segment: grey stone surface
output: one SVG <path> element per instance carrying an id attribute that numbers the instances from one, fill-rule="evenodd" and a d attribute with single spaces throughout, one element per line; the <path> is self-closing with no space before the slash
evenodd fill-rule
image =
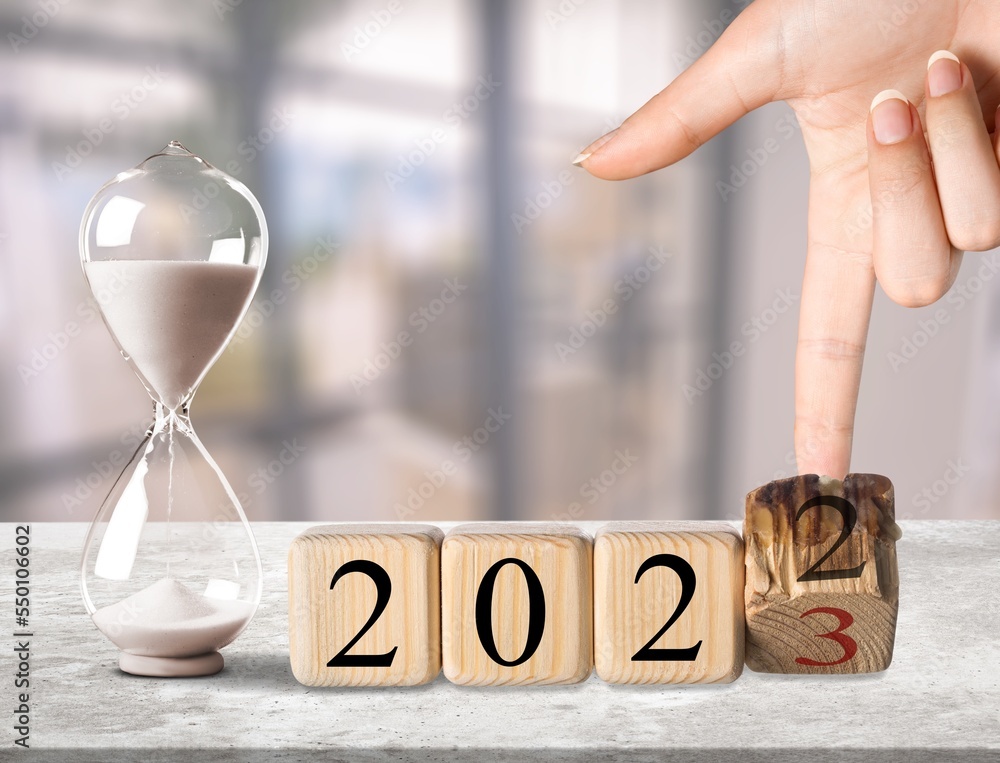
<path id="1" fill-rule="evenodd" d="M 1000 522 L 901 522 L 904 534 L 899 546 L 901 601 L 894 662 L 885 674 L 851 677 L 803 677 L 760 675 L 747 671 L 735 684 L 713 687 L 627 687 L 606 685 L 595 677 L 572 687 L 488 689 L 452 686 L 441 677 L 429 686 L 406 689 L 314 689 L 297 684 L 288 665 L 286 554 L 291 540 L 310 523 L 262 523 L 254 525 L 265 568 L 265 594 L 254 621 L 236 642 L 223 650 L 227 667 L 217 676 L 194 679 L 142 679 L 119 672 L 116 649 L 95 627 L 84 609 L 77 581 L 85 524 L 32 524 L 31 758 L 74 761 L 263 760 L 425 761 L 448 760 L 589 760 L 782 761 L 873 760 L 926 761 L 999 759 L 1000 740 Z M 0 618 L 6 632 L 13 632 L 14 524 L 0 526 Z M 3 678 L 1 698 L 12 711 L 16 706 L 13 678 Z M 19 755 L 8 719 L 8 741 L 0 749 L 0 759 Z M 13 676 L 13 637 L 9 637 L 7 676 Z M 582 528 L 594 533 L 599 523 L 583 523 Z"/>

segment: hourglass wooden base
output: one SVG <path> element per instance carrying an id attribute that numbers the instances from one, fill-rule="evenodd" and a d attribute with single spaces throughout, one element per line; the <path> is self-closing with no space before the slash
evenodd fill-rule
<path id="1" fill-rule="evenodd" d="M 224 660 L 220 652 L 214 651 L 206 654 L 183 658 L 155 657 L 122 653 L 119 660 L 119 666 L 122 671 L 133 675 L 151 677 L 192 677 L 213 675 L 221 671 L 224 665 Z"/>

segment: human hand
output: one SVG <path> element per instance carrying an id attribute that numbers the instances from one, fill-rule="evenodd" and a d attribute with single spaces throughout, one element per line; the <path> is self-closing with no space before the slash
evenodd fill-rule
<path id="1" fill-rule="evenodd" d="M 888 296 L 902 306 L 921 307 L 941 298 L 956 280 L 963 250 L 982 251 L 1000 245 L 1000 173 L 997 142 L 991 137 L 1000 95 L 999 4 L 988 0 L 933 0 L 902 16 L 896 6 L 859 0 L 757 0 L 739 15 L 717 42 L 696 62 L 618 128 L 587 147 L 574 162 L 601 179 L 624 179 L 653 171 L 678 161 L 748 112 L 771 101 L 787 100 L 799 119 L 810 162 L 808 238 L 796 360 L 795 446 L 799 472 L 843 477 L 849 470 L 855 412 L 876 276 Z M 958 63 L 948 49 L 969 64 Z"/>

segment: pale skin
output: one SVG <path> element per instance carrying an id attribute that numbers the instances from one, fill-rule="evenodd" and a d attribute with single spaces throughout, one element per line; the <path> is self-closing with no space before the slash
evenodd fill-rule
<path id="1" fill-rule="evenodd" d="M 795 371 L 795 446 L 798 471 L 842 478 L 849 470 L 857 399 L 876 279 L 890 299 L 908 308 L 929 305 L 945 295 L 957 277 L 963 251 L 984 251 L 1000 245 L 1000 165 L 994 127 L 1000 95 L 1000 3 L 988 0 L 916 0 L 912 14 L 897 10 L 905 4 L 859 0 L 757 0 L 739 15 L 718 41 L 694 64 L 611 133 L 589 145 L 575 162 L 600 179 L 625 179 L 657 170 L 681 159 L 748 112 L 772 101 L 788 101 L 799 121 L 810 161 L 808 236 Z M 882 91 L 892 88 L 910 102 Z"/>

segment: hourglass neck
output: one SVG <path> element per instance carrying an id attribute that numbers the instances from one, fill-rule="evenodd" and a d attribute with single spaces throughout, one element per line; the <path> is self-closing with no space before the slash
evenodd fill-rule
<path id="1" fill-rule="evenodd" d="M 171 428 L 186 430 L 191 430 L 191 425 L 189 414 L 189 405 L 186 403 L 181 404 L 175 409 L 171 409 L 159 402 L 153 402 L 154 418 L 153 427 L 155 431 Z"/>

